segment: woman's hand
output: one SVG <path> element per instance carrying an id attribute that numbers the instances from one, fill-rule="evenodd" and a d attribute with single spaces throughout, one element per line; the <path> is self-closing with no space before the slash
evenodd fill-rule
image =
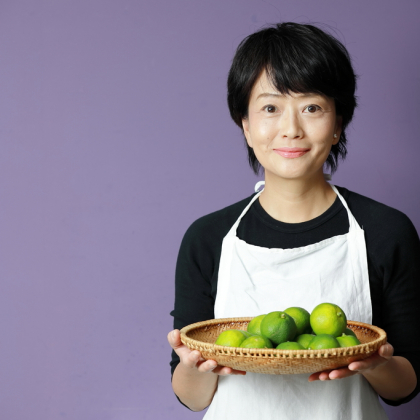
<path id="1" fill-rule="evenodd" d="M 218 366 L 215 360 L 204 360 L 199 351 L 192 351 L 181 342 L 179 330 L 173 330 L 168 335 L 168 342 L 180 358 L 180 362 L 175 369 L 172 380 L 172 386 L 175 393 L 184 404 L 194 411 L 200 411 L 207 407 L 211 402 L 217 387 L 219 375 L 245 375 L 245 372 L 232 369 L 228 367 Z"/>
<path id="2" fill-rule="evenodd" d="M 204 373 L 212 372 L 218 375 L 245 375 L 246 372 L 233 369 L 229 367 L 219 366 L 216 361 L 203 359 L 200 352 L 196 350 L 191 351 L 190 349 L 181 342 L 179 330 L 173 330 L 168 335 L 168 342 L 179 357 L 182 364 L 186 367 L 191 369 L 195 369 L 199 372 Z"/>
<path id="3" fill-rule="evenodd" d="M 397 401 L 410 395 L 415 389 L 417 382 L 417 378 L 414 370 L 411 364 L 406 358 L 399 356 L 393 356 L 394 350 L 391 344 L 386 343 L 373 355 L 363 360 L 352 362 L 345 368 L 320 372 L 310 375 L 309 381 L 321 380 L 342 379 L 357 374 L 362 374 L 372 387 L 382 398 Z"/>
<path id="4" fill-rule="evenodd" d="M 391 344 L 387 343 L 380 347 L 378 351 L 368 358 L 350 363 L 347 367 L 319 372 L 310 375 L 309 382 L 319 380 L 323 381 L 326 380 L 341 379 L 358 374 L 363 374 L 373 370 L 379 366 L 384 365 L 393 357 L 394 350 Z"/>

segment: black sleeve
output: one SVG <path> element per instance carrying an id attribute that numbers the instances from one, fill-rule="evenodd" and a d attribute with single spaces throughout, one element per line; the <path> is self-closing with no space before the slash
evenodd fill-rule
<path id="1" fill-rule="evenodd" d="M 403 213 L 367 198 L 340 188 L 356 219 L 365 231 L 373 312 L 373 324 L 383 328 L 387 333 L 389 342 L 394 346 L 394 355 L 405 357 L 412 365 L 418 379 L 420 375 L 420 291 L 420 241 L 416 230 L 411 222 Z M 180 329 L 188 324 L 214 318 L 214 304 L 216 296 L 218 271 L 222 240 L 250 198 L 200 219 L 193 223 L 184 236 L 180 249 L 177 262 L 175 284 L 175 306 L 171 314 L 174 318 L 174 328 Z M 411 401 L 420 391 L 419 380 L 415 390 L 406 398 L 396 401 L 384 400 L 387 404 L 395 406 Z M 172 351 L 171 371 L 172 375 L 179 361 L 178 356 Z"/>
<path id="2" fill-rule="evenodd" d="M 406 398 L 396 401 L 382 399 L 386 403 L 393 406 L 398 406 L 411 400 L 420 392 L 420 337 L 418 333 L 420 329 L 420 241 L 416 230 L 409 218 L 402 212 L 347 190 L 349 207 L 364 230 L 367 248 L 373 313 L 373 323 L 386 331 L 388 341 L 394 348 L 394 355 L 404 357 L 413 365 L 417 378 L 417 385 L 415 390 Z"/>
<path id="3" fill-rule="evenodd" d="M 180 329 L 190 324 L 214 318 L 214 306 L 217 289 L 217 279 L 222 243 L 223 239 L 252 196 L 223 209 L 205 216 L 195 221 L 189 228 L 185 234 L 180 247 L 177 261 L 175 277 L 175 301 L 174 310 L 170 313 L 174 318 L 174 329 Z M 179 357 L 172 350 L 171 371 L 172 375 L 179 362 Z"/>
<path id="4" fill-rule="evenodd" d="M 200 241 L 200 236 L 205 233 L 200 233 L 199 221 L 197 221 L 187 231 L 182 241 L 179 252 L 177 261 L 175 279 L 175 301 L 174 310 L 170 313 L 174 318 L 174 329 L 180 329 L 187 325 L 198 322 L 214 318 L 214 299 L 212 295 L 211 279 L 212 267 L 214 267 L 214 250 L 209 249 L 205 250 L 205 241 Z M 171 371 L 172 375 L 180 359 L 173 350 L 172 352 Z"/>
<path id="5" fill-rule="evenodd" d="M 381 251 L 383 255 L 382 263 L 377 262 L 375 268 L 383 278 L 382 327 L 387 333 L 388 340 L 394 347 L 394 355 L 405 357 L 412 364 L 418 379 L 420 372 L 420 326 L 420 241 L 416 230 L 409 219 L 401 213 L 397 217 L 393 218 L 392 223 L 387 230 L 383 231 L 378 238 L 381 244 Z M 397 406 L 412 400 L 420 391 L 419 379 L 416 388 L 410 395 L 403 399 L 396 401 L 383 399 L 388 405 Z M 392 244 L 388 241 L 390 236 L 395 238 Z"/>
<path id="6" fill-rule="evenodd" d="M 211 275 L 214 265 L 214 250 L 208 249 L 205 245 L 205 241 L 201 240 L 207 234 L 202 231 L 199 219 L 188 229 L 182 241 L 179 252 L 177 261 L 175 277 L 175 301 L 174 310 L 170 313 L 174 318 L 174 329 L 181 329 L 185 326 L 194 323 L 214 318 L 214 298 L 212 294 Z M 171 368 L 171 379 L 176 367 L 180 362 L 179 356 L 172 349 L 172 356 L 170 364 Z M 189 409 L 180 399 L 176 396 L 179 402 Z"/>

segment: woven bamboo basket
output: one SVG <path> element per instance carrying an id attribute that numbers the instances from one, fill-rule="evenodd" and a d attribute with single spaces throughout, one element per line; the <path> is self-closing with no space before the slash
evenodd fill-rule
<path id="1" fill-rule="evenodd" d="M 381 345 L 385 344 L 387 339 L 385 331 L 375 326 L 355 321 L 348 321 L 347 326 L 354 331 L 361 344 L 356 346 L 321 350 L 288 350 L 266 349 L 251 349 L 220 346 L 214 344 L 219 334 L 223 331 L 229 329 L 237 329 L 246 330 L 248 324 L 252 317 L 234 318 L 215 319 L 189 325 L 181 329 L 181 341 L 190 349 L 200 351 L 203 358 L 215 360 L 219 365 L 230 367 L 234 369 L 250 372 L 268 374 L 294 374 L 311 373 L 346 366 L 352 362 L 366 358 L 378 350 Z"/>

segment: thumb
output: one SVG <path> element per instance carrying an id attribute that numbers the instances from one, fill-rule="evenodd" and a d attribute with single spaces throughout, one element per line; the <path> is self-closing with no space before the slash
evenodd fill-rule
<path id="1" fill-rule="evenodd" d="M 386 359 L 388 360 L 392 358 L 394 351 L 394 349 L 392 345 L 388 343 L 382 345 L 379 350 L 378 353 L 381 357 Z"/>
<path id="2" fill-rule="evenodd" d="M 175 329 L 168 334 L 168 341 L 172 348 L 179 357 L 181 361 L 190 354 L 191 354 L 191 350 L 186 346 L 182 343 L 180 336 L 180 331 L 176 329 Z M 200 357 L 200 352 L 196 351 L 198 359 L 195 362 L 195 364 Z"/>
<path id="3" fill-rule="evenodd" d="M 175 329 L 168 334 L 168 341 L 171 347 L 175 350 L 176 350 L 180 347 L 183 346 L 180 336 L 180 331 L 176 329 Z"/>

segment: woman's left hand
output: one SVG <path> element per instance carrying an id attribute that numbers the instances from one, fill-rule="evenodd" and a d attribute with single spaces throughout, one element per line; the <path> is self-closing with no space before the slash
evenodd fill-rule
<path id="1" fill-rule="evenodd" d="M 347 367 L 332 370 L 328 370 L 311 374 L 309 378 L 310 382 L 318 380 L 324 381 L 325 380 L 341 379 L 358 374 L 362 374 L 388 362 L 392 358 L 394 351 L 392 344 L 386 343 L 380 347 L 378 351 L 368 358 L 350 363 Z"/>

